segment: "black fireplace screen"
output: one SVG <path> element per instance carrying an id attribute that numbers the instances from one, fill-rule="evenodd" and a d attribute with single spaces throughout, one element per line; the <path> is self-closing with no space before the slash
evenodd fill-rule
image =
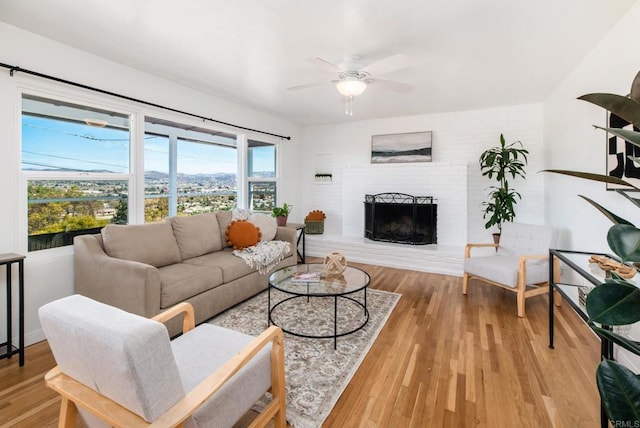
<path id="1" fill-rule="evenodd" d="M 365 238 L 381 241 L 410 244 L 437 244 L 437 204 L 433 197 L 421 196 L 415 196 L 399 193 L 383 193 L 374 195 L 365 195 Z"/>

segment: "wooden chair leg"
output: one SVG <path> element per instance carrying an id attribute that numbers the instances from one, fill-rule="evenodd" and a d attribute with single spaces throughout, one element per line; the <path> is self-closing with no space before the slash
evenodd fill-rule
<path id="1" fill-rule="evenodd" d="M 280 409 L 277 413 L 275 419 L 275 427 L 280 428 L 284 428 L 287 426 L 286 417 L 286 404 L 284 400 L 285 399 L 282 400 L 283 404 Z"/>
<path id="2" fill-rule="evenodd" d="M 278 410 L 275 416 L 275 426 L 278 428 L 286 428 L 286 391 L 285 384 L 284 361 L 284 337 L 282 332 L 280 332 L 272 344 L 274 348 L 272 354 L 272 382 L 272 394 L 279 399 L 280 402 Z"/>
<path id="3" fill-rule="evenodd" d="M 556 307 L 561 307 L 563 299 L 561 294 L 556 290 L 554 290 L 554 303 Z"/>
<path id="4" fill-rule="evenodd" d="M 519 290 L 517 293 L 517 309 L 518 317 L 522 318 L 525 317 L 525 300 L 524 290 Z"/>
<path id="5" fill-rule="evenodd" d="M 525 318 L 525 304 L 526 298 L 525 294 L 526 290 L 526 263 L 522 260 L 521 260 L 519 268 L 517 284 L 517 309 L 518 317 Z"/>
<path id="6" fill-rule="evenodd" d="M 61 401 L 60 413 L 58 427 L 61 428 L 75 428 L 76 424 L 77 409 L 75 404 L 66 398 L 62 396 Z"/>
<path id="7" fill-rule="evenodd" d="M 466 295 L 468 290 L 469 275 L 465 272 L 463 276 L 463 294 Z"/>

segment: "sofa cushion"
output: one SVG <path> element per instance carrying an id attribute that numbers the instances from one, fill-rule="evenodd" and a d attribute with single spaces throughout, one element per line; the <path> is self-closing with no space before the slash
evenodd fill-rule
<path id="1" fill-rule="evenodd" d="M 223 247 L 228 247 L 226 240 L 226 236 L 225 236 L 228 225 L 232 222 L 232 211 L 216 211 L 216 215 L 218 222 L 219 227 L 221 236 L 221 242 Z"/>
<path id="2" fill-rule="evenodd" d="M 176 240 L 183 260 L 213 252 L 222 250 L 221 237 L 217 218 L 214 213 L 204 213 L 199 215 L 174 217 L 169 219 Z"/>
<path id="3" fill-rule="evenodd" d="M 262 213 L 254 213 L 249 217 L 248 221 L 255 225 L 259 229 L 262 234 L 261 241 L 269 241 L 273 240 L 276 234 L 277 230 L 277 223 L 275 218 L 269 215 Z"/>
<path id="4" fill-rule="evenodd" d="M 139 262 L 159 267 L 182 262 L 180 252 L 170 224 L 164 222 L 135 225 L 122 225 L 110 224 L 104 227 L 101 232 L 105 251 L 111 257 Z"/>
<path id="5" fill-rule="evenodd" d="M 160 275 L 161 287 L 161 308 L 166 308 L 186 300 L 196 295 L 213 288 L 217 287 L 223 283 L 222 270 L 214 265 L 203 266 L 199 266 L 191 264 L 179 263 L 157 269 Z"/>
<path id="6" fill-rule="evenodd" d="M 235 249 L 242 249 L 253 246 L 261 240 L 261 232 L 255 225 L 245 220 L 239 220 L 235 221 L 232 221 L 227 228 L 226 235 L 227 243 Z"/>
<path id="7" fill-rule="evenodd" d="M 190 264 L 200 266 L 218 266 L 222 271 L 222 276 L 224 283 L 228 283 L 236 279 L 240 278 L 256 271 L 256 269 L 249 267 L 243 259 L 233 255 L 231 249 L 225 249 L 222 251 L 208 254 L 198 257 L 190 259 L 184 261 L 185 264 Z"/>

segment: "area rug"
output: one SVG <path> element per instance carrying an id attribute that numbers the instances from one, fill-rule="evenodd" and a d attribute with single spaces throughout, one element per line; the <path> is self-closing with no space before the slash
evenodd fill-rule
<path id="1" fill-rule="evenodd" d="M 334 339 L 307 339 L 285 333 L 285 374 L 287 397 L 287 421 L 296 428 L 309 428 L 320 427 L 355 373 L 402 295 L 383 291 L 370 289 L 367 292 L 368 322 L 362 329 L 337 339 L 337 349 L 334 349 Z M 295 332 L 312 332 L 316 335 L 332 334 L 333 328 L 333 298 L 311 298 L 309 302 L 303 297 L 288 302 L 274 311 L 273 320 Z M 214 324 L 255 336 L 259 335 L 267 326 L 267 291 L 221 314 L 210 321 Z M 362 322 L 364 314 L 363 309 L 346 300 L 338 299 L 338 333 L 350 331 Z M 282 294 L 272 290 L 272 303 L 282 300 Z"/>

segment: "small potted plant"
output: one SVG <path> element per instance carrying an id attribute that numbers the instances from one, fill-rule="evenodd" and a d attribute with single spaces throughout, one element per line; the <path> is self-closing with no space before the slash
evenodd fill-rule
<path id="1" fill-rule="evenodd" d="M 286 226 L 288 216 L 292 209 L 292 206 L 284 203 L 282 207 L 274 207 L 272 210 L 272 216 L 276 218 L 277 226 Z"/>
<path id="2" fill-rule="evenodd" d="M 509 186 L 508 175 L 513 179 L 517 177 L 525 178 L 528 151 L 523 146 L 521 142 L 517 141 L 507 145 L 503 134 L 500 134 L 500 145 L 489 149 L 483 152 L 479 159 L 482 175 L 497 181 L 497 185 L 490 186 L 489 200 L 483 203 L 483 219 L 489 218 L 485 225 L 486 230 L 496 225 L 499 231 L 494 234 L 494 241 L 498 243 L 502 223 L 512 221 L 515 217 L 515 206 L 521 195 Z"/>

